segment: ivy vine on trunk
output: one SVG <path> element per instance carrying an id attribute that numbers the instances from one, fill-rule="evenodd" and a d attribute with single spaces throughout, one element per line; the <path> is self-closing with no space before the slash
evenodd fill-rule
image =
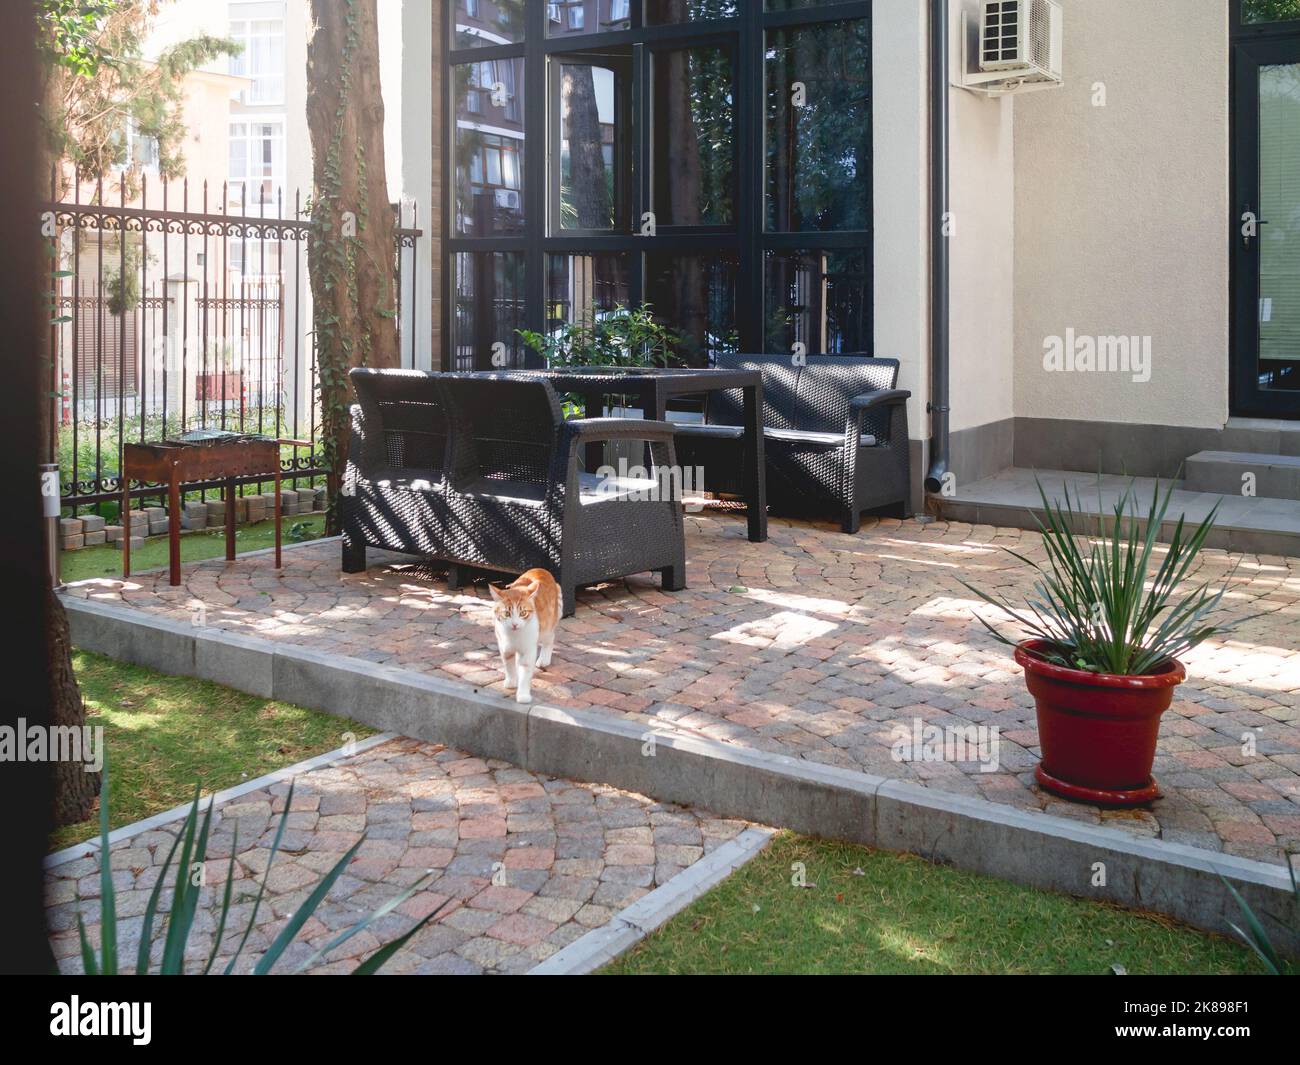
<path id="1" fill-rule="evenodd" d="M 314 187 L 310 207 L 309 273 L 314 307 L 313 321 L 321 415 L 321 446 L 328 475 L 328 532 L 339 532 L 338 497 L 349 436 L 352 395 L 347 375 L 356 366 L 395 367 L 400 365 L 395 306 L 396 222 L 388 199 L 383 150 L 384 111 L 380 81 L 376 0 L 311 0 L 313 29 L 308 51 L 307 117 L 312 146 Z"/>

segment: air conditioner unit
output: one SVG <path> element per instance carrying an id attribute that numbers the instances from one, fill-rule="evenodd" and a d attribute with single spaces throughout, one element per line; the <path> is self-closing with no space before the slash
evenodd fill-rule
<path id="1" fill-rule="evenodd" d="M 495 189 L 495 200 L 497 207 L 508 210 L 518 210 L 521 204 L 520 193 L 518 190 L 505 189 Z"/>
<path id="2" fill-rule="evenodd" d="M 961 87 L 987 95 L 1002 95 L 1059 87 L 1062 83 L 1063 11 L 1055 0 L 979 0 L 979 19 L 977 25 L 969 10 L 962 10 Z"/>

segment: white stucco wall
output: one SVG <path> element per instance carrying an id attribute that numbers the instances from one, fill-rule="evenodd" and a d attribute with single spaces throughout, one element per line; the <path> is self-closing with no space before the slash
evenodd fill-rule
<path id="1" fill-rule="evenodd" d="M 925 409 L 929 386 L 928 263 L 927 6 L 917 0 L 875 0 L 872 27 L 873 75 L 873 222 L 875 354 L 901 359 L 899 387 L 913 391 L 908 413 L 910 437 L 922 440 L 930 435 Z"/>
<path id="2" fill-rule="evenodd" d="M 956 87 L 950 89 L 950 202 L 952 217 L 950 244 L 950 427 L 953 432 L 1014 417 L 1014 313 L 1015 149 L 1013 127 L 1014 99 L 988 99 Z M 978 22 L 979 6 L 976 0 L 952 0 L 950 48 L 954 71 L 961 61 L 960 18 L 962 7 Z"/>
<path id="3" fill-rule="evenodd" d="M 411 275 L 411 255 L 404 252 L 401 336 L 404 365 L 409 365 L 413 333 L 416 368 L 431 368 L 432 248 L 432 64 L 434 21 L 434 0 L 404 0 L 378 4 L 381 84 L 385 103 L 385 168 L 390 200 L 403 205 L 403 224 L 410 226 L 414 217 L 425 234 L 416 244 L 414 284 Z"/>
<path id="4" fill-rule="evenodd" d="M 1228 5 L 1220 0 L 1061 0 L 1065 15 L 1065 88 L 1023 96 L 1015 101 L 1015 413 L 1020 416 L 1220 428 L 1228 415 Z M 1068 327 L 1087 336 L 1132 335 L 1152 337 L 1152 374 L 1146 385 L 1117 373 L 1050 373 L 1043 370 L 1044 337 L 1063 334 Z M 1094 84 L 1104 84 L 1106 106 L 1093 106 Z"/>

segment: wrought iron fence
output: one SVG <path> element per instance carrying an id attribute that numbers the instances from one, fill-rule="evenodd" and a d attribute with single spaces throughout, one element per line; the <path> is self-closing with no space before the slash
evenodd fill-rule
<path id="1" fill-rule="evenodd" d="M 282 470 L 292 483 L 324 476 L 318 446 L 319 407 L 306 256 L 310 223 L 301 192 L 288 205 L 283 194 L 252 187 L 257 203 L 248 203 L 248 184 L 213 186 L 142 179 L 135 195 L 105 196 L 104 186 L 71 185 L 66 195 L 56 200 L 54 179 L 43 221 L 55 294 L 49 349 L 50 448 L 61 468 L 63 505 L 74 514 L 83 506 L 120 500 L 120 446 L 132 440 L 157 440 L 197 428 L 236 430 L 305 442 L 282 450 Z M 417 345 L 416 252 L 419 218 L 395 205 L 398 226 L 394 262 L 402 364 L 415 366 Z M 159 486 L 144 484 L 131 488 L 136 498 L 160 495 Z"/>

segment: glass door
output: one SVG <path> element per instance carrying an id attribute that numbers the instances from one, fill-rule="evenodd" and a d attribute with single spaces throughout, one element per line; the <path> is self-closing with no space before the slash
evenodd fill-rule
<path id="1" fill-rule="evenodd" d="M 1233 49 L 1234 105 L 1234 215 L 1232 223 L 1234 314 L 1232 337 L 1233 414 L 1300 419 L 1300 33 L 1237 41 Z"/>

